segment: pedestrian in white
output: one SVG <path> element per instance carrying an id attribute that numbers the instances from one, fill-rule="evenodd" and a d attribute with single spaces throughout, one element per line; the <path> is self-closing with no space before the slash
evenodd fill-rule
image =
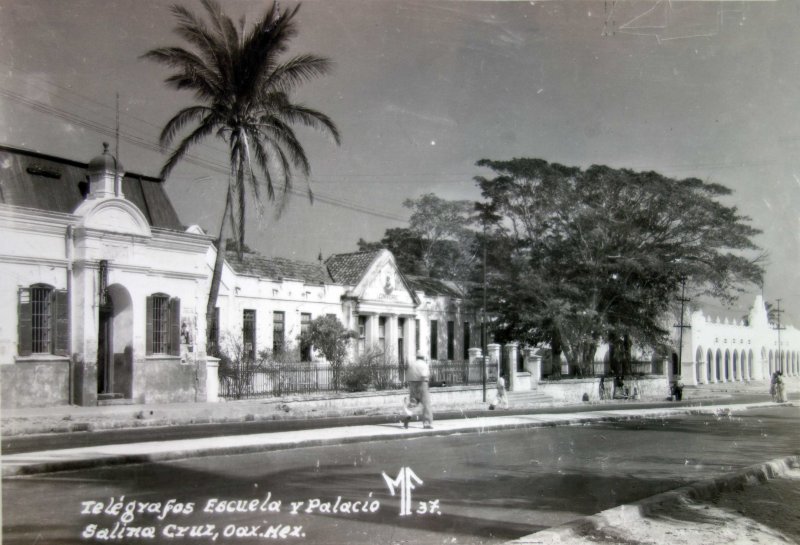
<path id="1" fill-rule="evenodd" d="M 490 404 L 490 410 L 494 410 L 495 406 L 499 408 L 501 406 L 505 409 L 509 409 L 509 403 L 507 395 L 505 380 L 503 376 L 499 376 L 496 383 L 497 392 L 496 393 L 496 398 L 494 404 Z"/>
<path id="2" fill-rule="evenodd" d="M 775 383 L 775 391 L 776 401 L 779 403 L 783 403 L 787 401 L 785 394 L 785 386 L 783 378 L 782 371 L 778 371 L 776 374 Z"/>
<path id="3" fill-rule="evenodd" d="M 423 427 L 427 429 L 432 429 L 433 416 L 431 406 L 429 390 L 430 368 L 422 352 L 418 352 L 414 361 L 409 363 L 406 373 L 406 378 L 409 390 L 409 395 L 404 401 L 404 407 L 405 415 L 402 419 L 404 428 L 408 428 L 409 423 L 416 409 L 421 405 L 422 411 Z"/>

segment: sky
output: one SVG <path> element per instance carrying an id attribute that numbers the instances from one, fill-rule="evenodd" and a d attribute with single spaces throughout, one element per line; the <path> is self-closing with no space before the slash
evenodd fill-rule
<path id="1" fill-rule="evenodd" d="M 289 54 L 318 53 L 334 61 L 333 73 L 304 85 L 294 98 L 331 116 L 343 136 L 339 147 L 324 135 L 303 129 L 297 130 L 313 166 L 309 182 L 317 199 L 309 204 L 302 180 L 279 217 L 272 206 L 248 210 L 247 244 L 265 255 L 308 260 L 357 249 L 357 240 L 380 240 L 386 228 L 406 226 L 410 212 L 402 203 L 430 192 L 447 199 L 479 199 L 473 177 L 492 173 L 474 165 L 478 160 L 532 157 L 583 168 L 596 164 L 655 171 L 678 178 L 695 177 L 725 185 L 735 192 L 723 202 L 738 208 L 762 234 L 755 240 L 768 254 L 764 299 L 786 308 L 785 320 L 800 326 L 800 18 L 798 1 L 578 1 L 306 0 L 297 15 L 299 31 Z M 163 85 L 168 69 L 139 57 L 151 47 L 179 44 L 168 0 L 0 0 L 0 143 L 85 162 L 101 152 L 103 140 L 114 145 L 118 99 L 120 132 L 119 159 L 127 171 L 157 176 L 166 156 L 156 145 L 161 125 L 194 98 Z M 197 224 L 216 235 L 224 202 L 226 152 L 221 144 L 209 141 L 191 154 L 216 169 L 187 162 L 174 171 L 165 185 L 184 225 Z M 254 20 L 268 7 L 264 0 L 227 0 L 222 4 L 229 15 Z M 737 307 L 749 308 L 753 295 L 746 295 Z M 178 2 L 200 11 L 197 1 Z"/>

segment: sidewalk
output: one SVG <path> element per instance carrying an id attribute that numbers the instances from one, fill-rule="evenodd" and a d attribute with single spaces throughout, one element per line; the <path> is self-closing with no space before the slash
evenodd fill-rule
<path id="1" fill-rule="evenodd" d="M 343 416 L 363 416 L 396 414 L 401 402 L 378 403 L 382 397 L 397 396 L 396 391 L 387 394 L 363 392 L 352 394 L 323 394 L 209 403 L 148 404 L 144 405 L 66 406 L 40 408 L 4 409 L 0 414 L 2 425 L 1 431 L 4 437 L 50 433 L 63 433 L 146 427 L 195 424 L 320 418 Z M 728 400 L 738 393 L 767 393 L 769 387 L 766 381 L 756 381 L 749 383 L 732 383 L 689 387 L 684 390 L 684 401 Z M 546 399 L 529 399 L 522 392 L 523 398 L 515 402 L 512 391 L 512 408 L 534 409 L 544 407 L 563 406 Z M 471 403 L 451 404 L 436 404 L 437 411 L 473 411 L 487 409 L 487 403 L 476 401 Z M 787 392 L 800 392 L 800 377 L 787 380 Z M 487 399 L 492 399 L 495 394 L 494 388 L 487 390 Z M 580 411 L 582 404 L 574 406 Z M 593 402 L 596 406 L 604 402 Z"/>
<path id="2" fill-rule="evenodd" d="M 106 445 L 15 454 L 2 456 L 2 476 L 7 477 L 119 464 L 142 463 L 227 454 L 238 454 L 314 446 L 382 440 L 398 438 L 528 428 L 644 418 L 660 418 L 682 414 L 727 414 L 757 407 L 776 407 L 774 402 L 744 404 L 721 404 L 701 407 L 686 405 L 664 408 L 645 409 L 632 404 L 630 409 L 550 414 L 497 415 L 436 421 L 434 430 L 423 429 L 420 422 L 416 422 L 406 431 L 400 423 L 388 423 L 288 431 L 231 436 Z"/>

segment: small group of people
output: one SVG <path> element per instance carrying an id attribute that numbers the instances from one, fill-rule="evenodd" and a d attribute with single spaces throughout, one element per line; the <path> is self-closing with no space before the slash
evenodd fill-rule
<path id="1" fill-rule="evenodd" d="M 772 373 L 770 384 L 770 394 L 773 400 L 780 403 L 787 401 L 785 392 L 785 388 L 782 371 L 778 370 Z"/>

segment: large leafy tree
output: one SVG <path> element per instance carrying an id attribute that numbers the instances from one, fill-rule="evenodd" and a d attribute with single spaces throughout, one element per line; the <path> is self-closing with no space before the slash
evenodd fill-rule
<path id="1" fill-rule="evenodd" d="M 731 193 L 726 187 L 692 178 L 677 180 L 655 173 L 596 166 L 584 170 L 535 159 L 515 159 L 508 161 L 481 160 L 477 165 L 495 170 L 495 178 L 476 178 L 486 202 L 497 214 L 490 233 L 503 253 L 493 260 L 491 310 L 497 317 L 499 334 L 531 342 L 548 342 L 558 358 L 560 350 L 577 369 L 587 370 L 599 341 L 609 342 L 616 371 L 623 371 L 633 343 L 652 349 L 665 348 L 669 331 L 663 319 L 685 285 L 696 296 L 702 294 L 729 301 L 748 285 L 760 283 L 763 272 L 759 264 L 760 254 L 752 239 L 758 232 L 735 208 L 723 205 L 719 199 Z"/>
<path id="2" fill-rule="evenodd" d="M 426 194 L 416 199 L 407 199 L 403 204 L 412 211 L 408 227 L 387 229 L 380 242 L 368 242 L 361 239 L 357 242 L 360 251 L 384 248 L 389 249 L 394 255 L 400 269 L 406 273 L 433 277 L 462 282 L 470 278 L 477 258 L 478 245 L 474 225 L 474 203 L 462 200 L 453 201 L 440 198 L 434 194 Z"/>
<path id="3" fill-rule="evenodd" d="M 226 226 L 231 223 L 239 255 L 244 244 L 246 203 L 249 194 L 258 206 L 265 192 L 268 199 L 274 202 L 277 188 L 282 188 L 283 198 L 289 195 L 296 170 L 307 178 L 310 171 L 310 163 L 293 127 L 299 125 L 326 132 L 339 142 L 339 131 L 327 115 L 292 100 L 292 93 L 299 85 L 329 72 L 332 63 L 326 58 L 310 54 L 299 55 L 283 60 L 291 39 L 297 34 L 296 16 L 299 6 L 282 12 L 275 2 L 248 30 L 243 18 L 237 23 L 227 16 L 215 0 L 200 0 L 205 12 L 205 19 L 177 4 L 170 9 L 177 20 L 176 32 L 188 46 L 161 47 L 150 50 L 143 57 L 167 66 L 174 71 L 166 80 L 167 85 L 178 90 L 188 90 L 194 93 L 195 103 L 180 110 L 164 125 L 159 142 L 167 150 L 177 141 L 160 173 L 164 179 L 192 148 L 209 138 L 216 138 L 226 143 L 230 168 L 223 215 L 217 245 L 217 256 L 207 306 L 207 320 L 213 319 L 227 243 Z"/>

